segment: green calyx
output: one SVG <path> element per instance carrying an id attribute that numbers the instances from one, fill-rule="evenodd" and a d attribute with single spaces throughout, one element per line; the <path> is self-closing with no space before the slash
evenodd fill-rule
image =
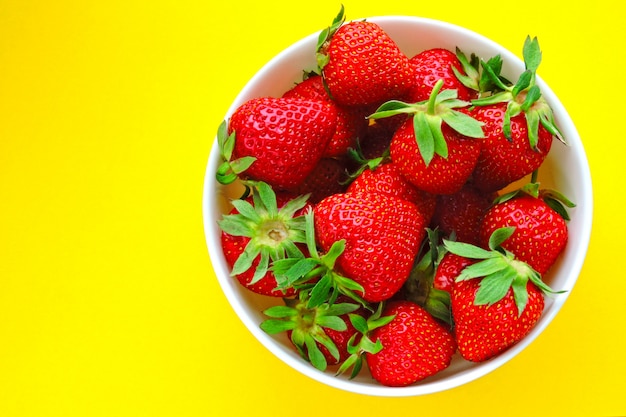
<path id="1" fill-rule="evenodd" d="M 250 239 L 246 247 L 233 266 L 231 275 L 235 276 L 250 269 L 255 259 L 260 256 L 260 261 L 256 268 L 251 284 L 258 282 L 269 270 L 272 263 L 287 257 L 303 257 L 302 252 L 295 243 L 306 243 L 304 216 L 295 215 L 297 211 L 305 207 L 308 195 L 299 196 L 289 201 L 279 209 L 275 193 L 269 185 L 263 182 L 257 182 L 252 189 L 252 203 L 242 199 L 233 200 L 232 204 L 239 213 L 224 215 L 218 224 L 222 231 L 233 236 L 244 236 Z"/>
<path id="2" fill-rule="evenodd" d="M 228 125 L 226 121 L 223 121 L 218 128 L 217 137 L 220 156 L 222 162 L 216 172 L 216 180 L 220 183 L 225 185 L 230 184 L 237 180 L 241 174 L 249 168 L 256 159 L 256 157 L 248 156 L 232 160 L 232 155 L 234 150 L 236 138 L 236 132 L 233 131 L 229 136 L 228 131 Z"/>
<path id="3" fill-rule="evenodd" d="M 360 142 L 361 141 L 357 138 L 355 146 L 348 148 L 347 153 L 349 158 L 356 163 L 358 169 L 348 173 L 346 180 L 342 182 L 342 185 L 348 185 L 361 175 L 364 171 L 369 170 L 373 171 L 385 163 L 390 160 L 390 154 L 389 147 L 387 147 L 381 156 L 369 159 L 364 156 Z"/>
<path id="4" fill-rule="evenodd" d="M 507 139 L 511 140 L 512 136 L 510 120 L 517 115 L 524 114 L 526 119 L 528 128 L 529 144 L 532 149 L 537 149 L 539 124 L 560 141 L 567 144 L 557 125 L 551 108 L 542 96 L 540 89 L 536 84 L 536 71 L 542 59 L 542 55 L 537 38 L 526 37 L 523 49 L 523 57 L 525 64 L 525 70 L 519 77 L 515 84 L 510 84 L 503 80 L 491 65 L 483 65 L 484 72 L 491 81 L 497 91 L 490 95 L 485 96 L 472 101 L 472 105 L 481 106 L 499 103 L 507 103 L 503 126 L 503 133 Z"/>
<path id="5" fill-rule="evenodd" d="M 455 109 L 466 107 L 471 103 L 458 99 L 456 90 L 441 90 L 444 80 L 439 80 L 435 85 L 428 100 L 416 103 L 408 103 L 396 100 L 389 101 L 381 105 L 369 118 L 374 119 L 389 117 L 400 114 L 408 114 L 413 116 L 413 126 L 417 145 L 425 164 L 429 165 L 435 154 L 447 159 L 448 153 L 447 143 L 442 132 L 442 123 L 446 123 L 450 128 L 463 135 L 470 138 L 484 138 L 484 133 L 482 129 L 483 124 L 470 116 Z"/>
<path id="6" fill-rule="evenodd" d="M 529 182 L 518 189 L 509 192 L 501 195 L 494 200 L 494 204 L 502 203 L 515 197 L 521 194 L 526 194 L 542 200 L 550 207 L 560 215 L 564 220 L 569 221 L 570 217 L 567 208 L 572 208 L 576 207 L 576 204 L 559 191 L 552 189 L 541 189 L 538 179 L 538 170 L 535 170 L 532 174 Z"/>
<path id="7" fill-rule="evenodd" d="M 500 74 L 502 67 L 502 60 L 500 55 L 494 56 L 485 62 L 476 55 L 472 53 L 469 58 L 457 47 L 456 50 L 456 55 L 462 67 L 463 73 L 453 66 L 452 69 L 458 79 L 467 87 L 479 93 L 479 97 L 502 91 L 501 85 L 511 84 L 510 82 Z M 498 82 L 494 82 L 493 77 L 497 78 Z"/>
<path id="8" fill-rule="evenodd" d="M 370 333 L 375 329 L 384 326 L 394 319 L 395 315 L 381 317 L 384 306 L 382 301 L 375 312 L 367 318 L 357 314 L 349 314 L 349 318 L 353 327 L 358 331 L 348 340 L 347 350 L 350 355 L 340 366 L 335 375 L 340 375 L 352 368 L 350 379 L 354 378 L 361 372 L 363 361 L 363 355 L 366 353 L 375 354 L 381 351 L 383 346 L 380 340 L 373 341 L 370 337 Z"/>
<path id="9" fill-rule="evenodd" d="M 366 308 L 371 309 L 367 302 L 357 293 L 365 291 L 361 285 L 337 272 L 335 265 L 337 259 L 345 249 L 345 240 L 336 241 L 325 254 L 319 254 L 316 245 L 313 211 L 309 211 L 304 215 L 305 221 L 305 238 L 309 255 L 305 257 L 301 252 L 274 262 L 271 269 L 275 276 L 279 289 L 293 287 L 303 291 L 310 291 L 307 303 L 308 308 L 314 308 L 325 303 L 333 304 L 340 295 L 345 295 Z"/>
<path id="10" fill-rule="evenodd" d="M 345 10 L 343 4 L 342 4 L 339 12 L 333 20 L 330 26 L 322 30 L 319 35 L 316 47 L 316 57 L 318 66 L 319 74 L 324 67 L 325 67 L 328 62 L 329 58 L 325 51 L 328 43 L 337 30 L 342 26 L 345 21 Z"/>
<path id="11" fill-rule="evenodd" d="M 541 280 L 541 275 L 526 263 L 516 259 L 512 253 L 502 248 L 501 244 L 513 234 L 515 227 L 504 227 L 494 231 L 489 240 L 489 251 L 467 243 L 444 240 L 444 245 L 447 250 L 461 256 L 479 261 L 466 267 L 457 278 L 457 282 L 472 279 L 480 279 L 479 288 L 475 296 L 474 305 L 492 305 L 503 299 L 511 287 L 519 316 L 524 312 L 528 299 L 527 284 L 529 280 L 534 284 L 545 294 L 561 293 L 553 290 Z"/>
<path id="12" fill-rule="evenodd" d="M 323 303 L 314 307 L 309 307 L 308 302 L 309 292 L 301 291 L 298 298 L 294 300 L 286 299 L 284 306 L 274 306 L 266 309 L 263 313 L 270 318 L 260 324 L 261 329 L 272 335 L 291 330 L 291 340 L 303 358 L 307 360 L 316 368 L 323 371 L 327 368 L 327 360 L 318 345 L 324 346 L 337 361 L 340 355 L 336 345 L 323 329 L 332 329 L 338 331 L 345 331 L 348 327 L 340 316 L 348 314 L 358 309 L 360 305 L 349 303 Z"/>
<path id="13" fill-rule="evenodd" d="M 433 286 L 434 280 L 438 266 L 446 252 L 445 247 L 440 244 L 439 231 L 435 229 L 426 228 L 427 236 L 423 243 L 415 264 L 409 276 L 403 287 L 403 296 L 421 306 L 429 312 L 434 317 L 450 325 L 454 324 L 453 323 L 450 306 L 450 295 L 447 291 L 439 290 Z"/>

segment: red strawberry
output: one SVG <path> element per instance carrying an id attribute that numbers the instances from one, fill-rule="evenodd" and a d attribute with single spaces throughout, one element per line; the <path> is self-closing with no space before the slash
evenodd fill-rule
<path id="1" fill-rule="evenodd" d="M 348 349 L 348 342 L 358 332 L 351 323 L 348 313 L 366 315 L 365 310 L 357 304 L 350 303 L 348 299 L 342 298 L 334 303 L 326 303 L 313 307 L 308 306 L 308 295 L 307 291 L 301 291 L 298 298 L 293 300 L 285 299 L 286 305 L 270 307 L 263 312 L 270 318 L 262 322 L 260 327 L 269 334 L 274 334 L 286 332 L 291 342 L 305 360 L 309 362 L 318 369 L 325 370 L 328 365 L 334 365 L 344 361 L 350 356 Z"/>
<path id="2" fill-rule="evenodd" d="M 389 323 L 373 330 L 370 337 L 381 342 L 383 348 L 376 354 L 366 353 L 366 360 L 371 373 L 374 379 L 383 385 L 397 387 L 409 385 L 433 375 L 448 367 L 456 350 L 455 340 L 446 329 L 421 307 L 411 301 L 398 301 L 388 302 L 383 313 L 386 316 L 395 316 Z"/>
<path id="3" fill-rule="evenodd" d="M 289 190 L 296 194 L 310 194 L 309 200 L 312 204 L 316 204 L 324 198 L 333 194 L 344 192 L 348 186 L 344 185 L 347 180 L 347 172 L 346 163 L 343 159 L 335 158 L 329 158 L 323 157 L 318 163 L 314 169 L 299 186 Z"/>
<path id="4" fill-rule="evenodd" d="M 227 262 L 232 268 L 231 274 L 244 286 L 253 292 L 270 296 L 281 297 L 294 295 L 296 291 L 292 287 L 279 289 L 276 277 L 270 269 L 271 263 L 287 254 L 293 255 L 293 248 L 300 247 L 301 256 L 305 241 L 304 212 L 312 207 L 303 196 L 297 197 L 282 193 L 277 196 L 266 183 L 260 183 L 253 191 L 253 196 L 246 200 L 235 200 L 233 209 L 218 222 L 222 230 L 221 239 L 223 252 Z"/>
<path id="5" fill-rule="evenodd" d="M 451 303 L 452 313 L 455 326 L 455 335 L 460 354 L 467 360 L 478 362 L 492 358 L 522 340 L 533 328 L 541 316 L 544 308 L 544 293 L 555 292 L 541 280 L 541 276 L 525 262 L 515 258 L 514 254 L 503 248 L 502 244 L 514 233 L 515 227 L 506 227 L 494 231 L 489 242 L 489 251 L 467 243 L 444 241 L 445 248 L 458 256 L 471 259 L 471 264 L 463 269 L 456 279 L 452 288 Z"/>
<path id="6" fill-rule="evenodd" d="M 455 283 L 451 299 L 453 316 L 455 323 L 455 333 L 459 351 L 465 359 L 475 362 L 481 362 L 495 356 L 518 342 L 529 333 L 541 316 L 544 308 L 544 297 L 540 290 L 531 282 L 526 283 L 526 291 L 528 295 L 527 305 L 520 316 L 516 305 L 511 287 L 503 298 L 491 305 L 475 305 L 476 294 L 480 287 L 480 279 Z"/>
<path id="7" fill-rule="evenodd" d="M 474 260 L 460 256 L 450 252 L 446 252 L 441 259 L 437 266 L 433 281 L 433 287 L 439 290 L 445 291 L 452 295 L 452 290 L 456 280 L 462 271 L 466 267 L 474 263 Z"/>
<path id="8" fill-rule="evenodd" d="M 530 174 L 542 165 L 552 146 L 553 136 L 544 126 L 539 125 L 537 132 L 537 144 L 532 148 L 529 141 L 529 133 L 527 120 L 525 114 L 518 114 L 510 119 L 510 138 L 505 137 L 503 130 L 508 104 L 503 102 L 489 105 L 475 107 L 471 112 L 472 117 L 484 123 L 485 138 L 481 140 L 481 151 L 472 176 L 474 182 L 477 187 L 486 192 L 491 192 L 499 190 L 516 181 Z"/>
<path id="9" fill-rule="evenodd" d="M 453 194 L 459 191 L 467 181 L 473 171 L 480 152 L 480 143 L 474 139 L 468 138 L 458 133 L 445 124 L 441 125 L 441 130 L 447 147 L 445 156 L 435 154 L 428 163 L 421 157 L 422 153 L 416 139 L 413 120 L 409 119 L 397 130 L 393 138 L 390 149 L 391 158 L 397 165 L 404 176 L 417 188 L 432 194 Z"/>
<path id="10" fill-rule="evenodd" d="M 487 245 L 489 238 L 496 229 L 509 226 L 515 227 L 515 233 L 501 245 L 505 248 L 515 254 L 517 258 L 527 263 L 542 275 L 546 273 L 556 260 L 567 244 L 568 238 L 568 229 L 564 218 L 545 201 L 541 198 L 524 193 L 520 193 L 507 200 L 494 205 L 485 215 L 480 230 L 480 239 L 483 246 Z"/>
<path id="11" fill-rule="evenodd" d="M 379 193 L 345 193 L 331 196 L 323 200 L 314 207 L 315 232 L 318 243 L 324 251 L 328 251 L 336 241 L 345 240 L 345 249 L 337 259 L 336 264 L 345 275 L 363 287 L 363 297 L 366 301 L 375 302 L 387 299 L 400 289 L 408 277 L 424 234 L 425 218 L 415 205 L 399 198 Z"/>
<path id="12" fill-rule="evenodd" d="M 362 136 L 368 124 L 365 112 L 360 109 L 338 105 L 331 98 L 324 86 L 321 75 L 313 74 L 283 94 L 284 98 L 293 98 L 308 99 L 324 101 L 331 103 L 336 107 L 337 113 L 337 123 L 335 132 L 324 152 L 324 157 L 336 157 L 344 155 L 350 147 L 354 146 L 357 139 Z"/>
<path id="13" fill-rule="evenodd" d="M 434 194 L 452 194 L 460 190 L 467 181 L 474 168 L 480 152 L 480 143 L 474 139 L 483 137 L 482 124 L 466 114 L 467 102 L 456 99 L 456 91 L 452 90 L 439 91 L 443 85 L 443 80 L 438 80 L 428 101 L 411 104 L 393 100 L 382 105 L 370 118 L 379 119 L 405 113 L 412 115 L 395 132 L 390 147 L 391 158 L 408 181 L 421 190 Z"/>
<path id="14" fill-rule="evenodd" d="M 452 51 L 442 48 L 433 48 L 419 53 L 411 58 L 410 62 L 413 66 L 415 70 L 415 80 L 408 97 L 408 102 L 416 102 L 428 100 L 436 83 L 440 80 L 443 80 L 443 89 L 448 89 L 457 90 L 457 95 L 459 99 L 468 101 L 472 98 L 470 91 L 457 77 L 454 70 L 461 71 L 463 67 L 456 55 Z"/>
<path id="15" fill-rule="evenodd" d="M 321 32 L 318 44 L 318 62 L 321 73 L 333 99 L 342 105 L 363 106 L 380 103 L 395 98 L 402 97 L 408 90 L 413 79 L 413 70 L 408 58 L 382 28 L 375 23 L 362 20 L 345 23 L 343 7 L 330 27 Z"/>
<path id="16" fill-rule="evenodd" d="M 326 147 L 335 131 L 337 115 L 335 107 L 330 103 L 317 100 L 306 100 L 291 98 L 278 98 L 264 97 L 249 100 L 239 107 L 230 118 L 228 134 L 235 134 L 234 141 L 230 150 L 226 146 L 223 150 L 223 158 L 227 161 L 249 158 L 253 160 L 245 172 L 246 176 L 252 179 L 266 182 L 277 189 L 287 189 L 299 185 L 313 169 L 322 156 Z"/>
<path id="17" fill-rule="evenodd" d="M 420 190 L 416 188 L 403 177 L 394 163 L 388 162 L 371 169 L 364 170 L 348 187 L 347 192 L 376 192 L 390 195 L 404 199 L 417 205 L 427 220 L 431 218 L 435 211 L 436 199 L 435 195 Z"/>
<path id="18" fill-rule="evenodd" d="M 541 94 L 539 87 L 535 84 L 537 68 L 541 60 L 541 52 L 536 38 L 532 40 L 527 37 L 523 51 L 526 68 L 514 86 L 505 85 L 499 77 L 493 74 L 492 81 L 502 91 L 492 95 L 472 101 L 474 107 L 471 113 L 474 118 L 484 123 L 486 136 L 482 143 L 481 154 L 472 177 L 476 186 L 485 191 L 497 191 L 535 171 L 543 162 L 551 148 L 553 137 L 565 142 L 555 122 L 552 110 Z"/>
<path id="19" fill-rule="evenodd" d="M 456 240 L 474 244 L 479 244 L 478 238 L 483 216 L 489 208 L 497 195 L 484 193 L 475 188 L 472 184 L 466 183 L 463 188 L 454 194 L 437 196 L 437 210 L 431 222 L 431 227 L 439 229 L 444 235 L 449 236 L 454 233 Z"/>

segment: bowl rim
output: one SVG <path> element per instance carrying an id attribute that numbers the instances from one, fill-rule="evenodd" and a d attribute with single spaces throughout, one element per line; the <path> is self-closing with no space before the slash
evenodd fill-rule
<path id="1" fill-rule="evenodd" d="M 537 82 L 545 98 L 569 129 L 567 139 L 575 157 L 575 165 L 581 168 L 580 182 L 576 187 L 581 190 L 585 206 L 577 206 L 575 214 L 579 225 L 579 241 L 570 257 L 571 262 L 565 286 L 568 292 L 552 297 L 552 304 L 529 334 L 521 341 L 496 357 L 439 380 L 427 380 L 405 387 L 387 387 L 346 379 L 327 372 L 320 372 L 293 352 L 287 352 L 284 346 L 262 330 L 246 309 L 231 279 L 227 283 L 224 277 L 229 277 L 228 268 L 223 260 L 219 239 L 215 239 L 218 228 L 216 224 L 215 197 L 219 190 L 215 178 L 219 157 L 216 138 L 211 148 L 205 172 L 202 197 L 203 228 L 212 268 L 226 298 L 240 320 L 262 345 L 290 367 L 320 383 L 350 392 L 372 396 L 399 397 L 424 395 L 454 388 L 471 382 L 495 370 L 518 355 L 523 350 L 550 324 L 569 296 L 580 274 L 586 257 L 591 233 L 593 214 L 592 184 L 589 166 L 582 142 L 568 113 L 549 86 L 537 75 Z M 379 24 L 383 27 L 400 23 L 435 26 L 444 30 L 501 51 L 504 61 L 521 72 L 524 63 L 516 55 L 494 41 L 474 31 L 452 23 L 418 16 L 386 15 L 366 17 L 366 20 Z M 319 30 L 302 38 L 281 51 L 260 68 L 237 95 L 224 116 L 225 121 L 245 99 L 250 96 L 259 80 L 264 79 L 277 63 L 317 41 Z"/>

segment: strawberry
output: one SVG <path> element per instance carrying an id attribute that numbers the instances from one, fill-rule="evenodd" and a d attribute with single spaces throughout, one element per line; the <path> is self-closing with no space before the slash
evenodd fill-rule
<path id="1" fill-rule="evenodd" d="M 479 231 L 480 240 L 483 246 L 487 244 L 490 236 L 497 229 L 509 226 L 515 227 L 515 232 L 502 246 L 513 253 L 521 260 L 527 263 L 541 274 L 545 274 L 551 267 L 567 245 L 568 239 L 568 230 L 565 218 L 562 210 L 553 208 L 555 203 L 554 193 L 542 193 L 536 192 L 535 195 L 524 192 L 516 192 L 503 196 L 485 215 Z M 573 203 L 559 195 L 559 201 L 573 208 Z"/>
<path id="2" fill-rule="evenodd" d="M 435 195 L 420 190 L 416 188 L 403 177 L 393 162 L 383 163 L 373 169 L 366 169 L 351 183 L 346 192 L 377 192 L 386 194 L 401 198 L 417 205 L 420 209 L 426 219 L 430 219 L 433 215 L 435 211 L 436 199 Z"/>
<path id="3" fill-rule="evenodd" d="M 348 313 L 366 315 L 364 309 L 346 299 L 341 299 L 334 303 L 324 303 L 314 307 L 308 306 L 308 291 L 301 291 L 296 299 L 285 299 L 285 305 L 270 307 L 263 312 L 268 318 L 260 324 L 261 329 L 270 334 L 276 334 L 286 332 L 291 342 L 303 358 L 308 361 L 319 370 L 325 370 L 328 365 L 334 365 L 344 361 L 350 356 L 348 349 L 348 342 L 357 332 L 349 318 Z"/>
<path id="4" fill-rule="evenodd" d="M 407 98 L 409 102 L 416 102 L 428 100 L 436 83 L 440 80 L 443 80 L 443 89 L 451 89 L 457 91 L 457 97 L 462 100 L 469 101 L 472 97 L 469 90 L 456 76 L 455 71 L 459 72 L 463 71 L 463 66 L 453 51 L 443 48 L 433 48 L 421 52 L 411 58 L 409 62 L 413 65 L 415 77 L 414 83 Z"/>
<path id="5" fill-rule="evenodd" d="M 366 353 L 366 361 L 373 378 L 383 385 L 397 387 L 409 385 L 433 375 L 448 367 L 456 350 L 455 340 L 447 330 L 420 306 L 410 301 L 399 300 L 388 302 L 382 315 L 395 317 L 388 323 L 371 331 L 371 340 L 379 340 L 383 348 L 375 354 Z"/>
<path id="6" fill-rule="evenodd" d="M 294 295 L 296 291 L 292 288 L 278 288 L 277 279 L 270 269 L 272 262 L 285 256 L 302 256 L 305 241 L 305 224 L 302 214 L 312 207 L 306 200 L 306 196 L 297 197 L 283 193 L 277 195 L 266 183 L 259 183 L 254 187 L 252 196 L 246 200 L 233 200 L 233 209 L 218 222 L 221 229 L 221 242 L 225 259 L 232 269 L 231 273 L 243 286 L 256 293 L 269 296 L 281 297 Z"/>
<path id="7" fill-rule="evenodd" d="M 439 290 L 452 294 L 452 290 L 456 280 L 462 271 L 466 267 L 474 263 L 474 260 L 457 255 L 451 252 L 445 252 L 437 266 L 433 282 L 433 287 Z"/>
<path id="8" fill-rule="evenodd" d="M 294 98 L 318 100 L 328 102 L 335 106 L 337 113 L 337 122 L 335 132 L 325 150 L 323 156 L 326 157 L 334 157 L 343 156 L 349 148 L 354 146 L 357 138 L 363 134 L 368 124 L 364 111 L 353 107 L 342 106 L 335 103 L 326 90 L 321 76 L 315 73 L 309 75 L 301 82 L 283 94 L 284 98 Z"/>
<path id="9" fill-rule="evenodd" d="M 391 141 L 390 152 L 392 161 L 396 163 L 401 173 L 417 188 L 432 194 L 452 194 L 460 190 L 473 171 L 480 152 L 480 143 L 474 139 L 484 137 L 481 123 L 466 114 L 466 107 L 469 103 L 457 99 L 455 90 L 440 91 L 444 80 L 439 80 L 434 87 L 428 100 L 412 104 L 399 101 L 389 101 L 378 108 L 376 112 L 368 117 L 376 120 L 405 113 L 412 115 L 396 131 Z"/>
<path id="10" fill-rule="evenodd" d="M 541 94 L 540 90 L 536 83 L 536 71 L 541 59 L 541 53 L 537 39 L 526 38 L 523 51 L 526 68 L 514 85 L 506 85 L 494 74 L 491 80 L 503 91 L 472 101 L 473 109 L 471 113 L 474 118 L 485 124 L 486 137 L 482 140 L 481 153 L 472 176 L 476 186 L 485 191 L 497 191 L 535 171 L 543 162 L 551 149 L 553 137 L 565 142 L 555 122 L 552 110 Z"/>
<path id="11" fill-rule="evenodd" d="M 296 194 L 310 194 L 309 200 L 312 204 L 316 204 L 324 198 L 333 194 L 344 192 L 347 188 L 345 184 L 347 180 L 347 171 L 345 159 L 322 157 L 314 169 L 299 186 L 291 189 L 290 191 Z"/>
<path id="12" fill-rule="evenodd" d="M 425 220 L 423 215 L 415 205 L 399 198 L 380 193 L 344 193 L 327 197 L 314 207 L 315 236 L 323 251 L 329 251 L 337 241 L 345 241 L 345 249 L 336 260 L 337 266 L 345 275 L 363 287 L 363 298 L 370 302 L 378 302 L 389 298 L 402 287 L 408 276 L 424 235 Z"/>
<path id="13" fill-rule="evenodd" d="M 502 247 L 502 243 L 515 232 L 515 227 L 507 227 L 495 230 L 489 241 L 489 251 L 470 244 L 443 240 L 447 250 L 459 256 L 471 259 L 472 263 L 461 271 L 452 287 L 451 304 L 453 318 L 455 325 L 455 336 L 461 356 L 469 361 L 480 362 L 491 358 L 506 350 L 520 341 L 531 331 L 541 316 L 545 305 L 544 294 L 551 294 L 555 292 L 542 281 L 540 274 L 523 261 L 516 259 L 515 255 Z"/>
<path id="14" fill-rule="evenodd" d="M 317 50 L 319 68 L 332 98 L 341 105 L 356 106 L 364 106 L 381 103 L 391 99 L 401 97 L 408 91 L 413 79 L 413 70 L 408 58 L 384 30 L 375 23 L 364 20 L 345 22 L 343 5 L 330 27 L 320 33 Z"/>
<path id="15" fill-rule="evenodd" d="M 525 287 L 527 295 L 527 306 L 520 316 L 515 305 L 513 290 L 509 288 L 503 298 L 490 305 L 484 304 L 476 305 L 475 300 L 480 287 L 480 280 L 457 282 L 451 295 L 453 316 L 456 325 L 455 330 L 456 338 L 461 356 L 467 360 L 475 362 L 481 362 L 493 357 L 517 343 L 530 332 L 541 316 L 544 308 L 544 297 L 540 290 L 532 283 L 528 282 Z"/>
<path id="16" fill-rule="evenodd" d="M 499 190 L 531 173 L 542 165 L 552 146 L 553 135 L 540 124 L 537 128 L 537 140 L 535 146 L 531 147 L 529 140 L 529 133 L 527 119 L 523 113 L 510 118 L 509 124 L 510 132 L 510 138 L 505 137 L 502 126 L 505 122 L 508 107 L 506 102 L 474 107 L 470 114 L 476 119 L 484 123 L 485 138 L 481 141 L 481 151 L 472 176 L 475 186 L 486 192 L 491 192 Z"/>
<path id="17" fill-rule="evenodd" d="M 437 228 L 445 235 L 449 236 L 454 233 L 456 240 L 474 244 L 480 243 L 478 238 L 483 216 L 492 204 L 497 195 L 490 193 L 484 193 L 477 189 L 470 183 L 466 183 L 458 192 L 448 195 L 441 195 L 437 196 L 437 210 L 431 222 L 431 228 Z"/>
<path id="18" fill-rule="evenodd" d="M 293 98 L 281 98 L 263 97 L 249 100 L 236 109 L 230 118 L 227 138 L 220 140 L 224 162 L 218 170 L 218 180 L 233 180 L 233 173 L 258 181 L 263 181 L 278 189 L 287 189 L 299 185 L 314 168 L 322 156 L 326 147 L 335 131 L 337 116 L 336 108 L 329 103 L 317 100 L 305 100 Z M 247 160 L 244 170 L 234 161 Z"/>

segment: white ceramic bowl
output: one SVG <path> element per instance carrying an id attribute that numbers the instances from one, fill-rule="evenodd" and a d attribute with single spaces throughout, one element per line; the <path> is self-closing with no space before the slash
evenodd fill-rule
<path id="1" fill-rule="evenodd" d="M 569 144 L 567 147 L 556 141 L 540 173 L 541 185 L 557 188 L 577 204 L 570 212 L 572 218 L 569 224 L 570 242 L 547 280 L 554 289 L 567 291 L 552 298 L 547 297 L 544 314 L 532 331 L 519 343 L 493 359 L 478 364 L 465 361 L 457 355 L 447 369 L 414 385 L 400 388 L 385 387 L 378 384 L 365 372 L 353 380 L 343 377 L 336 377 L 332 371 L 320 372 L 302 359 L 284 336 L 270 336 L 258 327 L 265 318 L 261 311 L 278 301 L 258 296 L 245 289 L 229 275 L 229 268 L 222 253 L 217 222 L 225 211 L 229 192 L 215 182 L 215 173 L 220 159 L 216 139 L 210 154 L 206 171 L 203 200 L 203 214 L 206 240 L 213 268 L 225 295 L 242 322 L 265 347 L 294 369 L 324 384 L 352 392 L 370 395 L 395 397 L 420 395 L 441 391 L 462 385 L 485 375 L 507 362 L 525 348 L 548 326 L 560 309 L 575 285 L 584 261 L 590 236 L 592 220 L 592 185 L 586 155 L 574 124 L 563 106 L 548 86 L 538 77 L 537 83 L 554 112 L 556 120 Z M 517 56 L 491 40 L 466 29 L 439 21 L 407 16 L 385 16 L 366 19 L 380 25 L 409 57 L 425 49 L 443 47 L 454 51 L 457 46 L 467 54 L 473 52 L 486 59 L 499 53 L 504 63 L 502 74 L 515 80 L 524 69 L 524 64 Z M 264 66 L 247 84 L 234 101 L 224 117 L 228 118 L 236 108 L 248 99 L 261 96 L 279 96 L 301 79 L 303 69 L 315 69 L 315 45 L 319 34 L 315 33 L 297 42 L 279 54 Z"/>

